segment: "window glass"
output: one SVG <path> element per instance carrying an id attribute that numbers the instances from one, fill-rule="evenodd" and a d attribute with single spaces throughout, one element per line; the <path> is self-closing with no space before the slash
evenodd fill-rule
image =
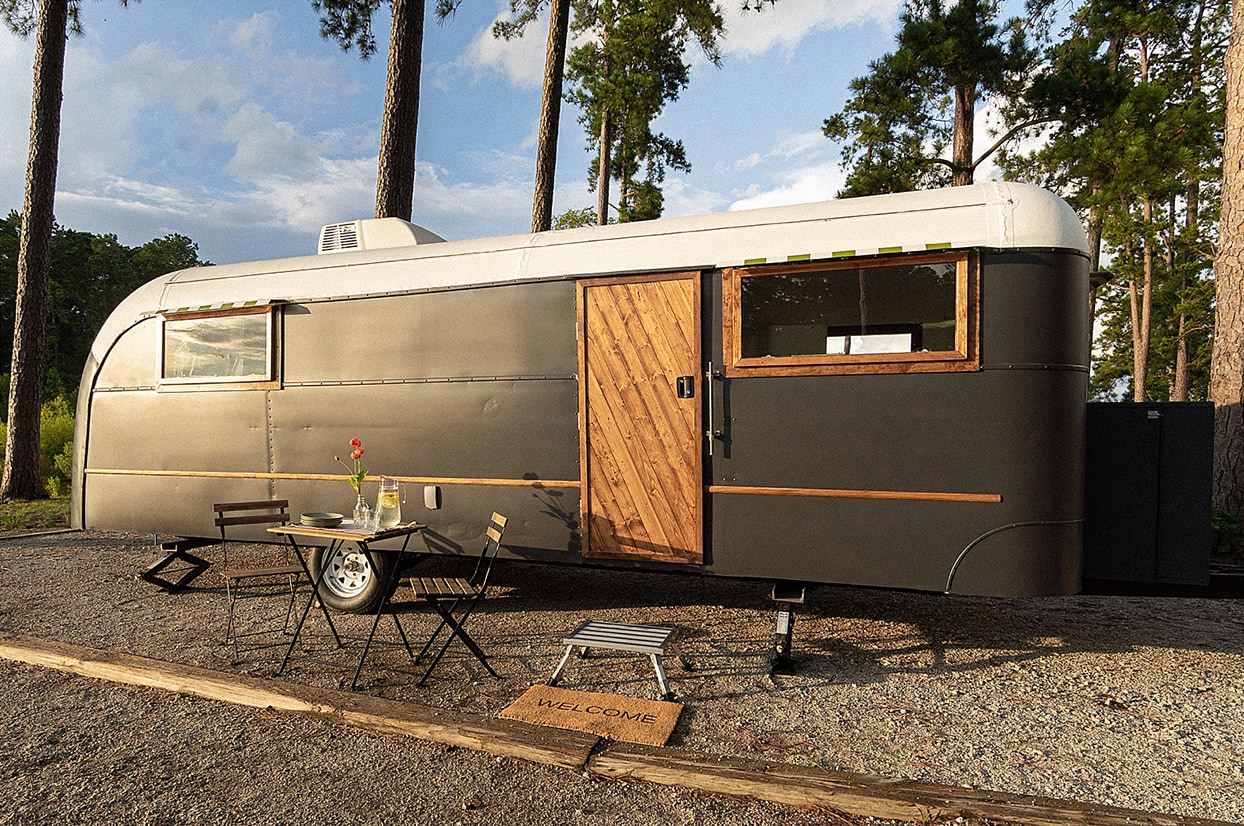
<path id="1" fill-rule="evenodd" d="M 163 338 L 162 378 L 166 380 L 194 382 L 244 381 L 264 381 L 272 378 L 272 335 L 271 312 L 199 314 L 165 317 Z"/>
<path id="2" fill-rule="evenodd" d="M 953 261 L 904 266 L 878 266 L 745 277 L 741 280 L 741 357 L 746 358 L 783 357 L 805 355 L 855 355 L 952 351 L 956 350 L 957 264 Z"/>
<path id="3" fill-rule="evenodd" d="M 727 366 L 729 371 L 778 373 L 783 375 L 853 372 L 921 371 L 977 369 L 974 314 L 976 310 L 974 266 L 971 253 L 949 252 L 900 258 L 832 261 L 815 264 L 764 266 L 726 271 Z"/>

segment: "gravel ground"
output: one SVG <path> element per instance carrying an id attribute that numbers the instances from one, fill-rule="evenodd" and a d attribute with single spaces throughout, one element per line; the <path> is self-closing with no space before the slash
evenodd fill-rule
<path id="1" fill-rule="evenodd" d="M 533 565 L 502 560 L 494 570 L 495 596 L 472 619 L 472 629 L 505 679 L 493 680 L 457 645 L 422 689 L 387 620 L 359 688 L 376 696 L 493 715 L 553 670 L 561 653 L 558 639 L 584 619 L 678 625 L 694 671 L 684 672 L 671 657 L 666 669 L 685 709 L 669 745 L 708 753 L 757 758 L 950 785 L 1044 796 L 1244 823 L 1244 603 L 1230 600 L 1086 596 L 1051 599 L 995 599 L 828 587 L 813 588 L 794 626 L 797 674 L 770 679 L 766 670 L 775 614 L 766 583 Z M 109 822 L 168 824 L 238 821 L 384 823 L 421 819 L 434 823 L 752 824 L 867 823 L 835 814 L 636 783 L 617 782 L 404 738 L 380 736 L 323 722 L 102 682 L 0 661 L 0 701 L 13 710 L 0 725 L 0 823 Z M 0 540 L 0 630 L 260 677 L 273 677 L 283 649 L 260 645 L 237 652 L 220 643 L 226 602 L 214 570 L 182 594 L 169 595 L 133 578 L 154 557 L 146 537 L 91 532 Z M 644 657 L 612 654 L 573 663 L 562 686 L 654 698 L 657 684 Z M 357 653 L 335 651 L 322 619 L 312 615 L 303 650 L 280 679 L 333 688 L 348 686 Z M 275 597 L 247 601 L 242 621 L 259 622 L 281 602 Z M 366 633 L 365 618 L 345 616 L 338 628 L 355 639 Z M 280 550 L 248 545 L 239 552 L 260 564 Z M 411 615 L 404 623 L 417 636 L 431 630 L 427 619 Z M 433 559 L 419 569 L 450 574 L 454 560 Z"/>

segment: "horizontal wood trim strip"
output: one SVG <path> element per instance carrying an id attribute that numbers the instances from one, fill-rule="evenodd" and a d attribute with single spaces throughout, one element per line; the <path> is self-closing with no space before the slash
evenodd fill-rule
<path id="1" fill-rule="evenodd" d="M 349 476 L 339 474 L 308 474 L 264 472 L 201 471 L 155 470 L 102 468 L 89 468 L 84 472 L 89 475 L 110 476 L 139 476 L 162 477 L 256 479 L 348 482 Z M 511 479 L 497 478 L 385 476 L 387 478 L 410 484 L 469 485 L 508 487 L 567 488 L 576 489 L 580 487 L 579 480 Z M 365 482 L 379 481 L 380 476 L 369 477 Z"/>
<path id="2" fill-rule="evenodd" d="M 731 494 L 856 499 L 930 501 L 976 503 L 1000 503 L 1004 500 L 1001 494 L 960 493 L 917 491 L 899 491 L 773 487 L 722 485 L 709 485 L 706 490 L 711 494 Z"/>

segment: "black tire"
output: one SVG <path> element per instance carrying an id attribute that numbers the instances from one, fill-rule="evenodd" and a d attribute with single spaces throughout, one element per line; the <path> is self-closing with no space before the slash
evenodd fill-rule
<path id="1" fill-rule="evenodd" d="M 330 559 L 324 560 L 325 549 L 316 547 L 311 549 L 308 562 L 312 576 L 319 576 L 321 565 L 327 562 L 328 568 L 321 581 L 319 592 L 321 601 L 331 609 L 349 613 L 368 613 L 376 610 L 382 598 L 384 584 L 389 578 L 393 562 L 392 555 L 385 553 L 373 553 L 376 563 L 374 570 L 367 557 L 355 546 L 340 545 Z"/>

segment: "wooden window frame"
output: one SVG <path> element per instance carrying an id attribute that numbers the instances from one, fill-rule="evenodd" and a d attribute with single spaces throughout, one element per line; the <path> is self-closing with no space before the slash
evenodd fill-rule
<path id="1" fill-rule="evenodd" d="M 267 390 L 280 388 L 280 348 L 282 315 L 279 311 L 279 303 L 258 306 L 183 312 L 169 312 L 162 314 L 156 368 L 158 389 L 168 391 L 207 390 Z M 266 314 L 267 346 L 266 376 L 258 378 L 226 376 L 180 377 L 165 377 L 164 372 L 166 345 L 165 324 L 170 321 L 205 319 Z"/>
<path id="2" fill-rule="evenodd" d="M 971 371 L 979 370 L 980 256 L 975 250 L 940 253 L 842 259 L 792 265 L 764 265 L 725 269 L 723 273 L 723 337 L 725 372 L 730 377 L 766 376 L 789 376 Z M 953 351 L 837 355 L 831 354 L 805 354 L 790 356 L 742 357 L 741 287 L 743 278 L 800 273 L 855 269 L 862 267 L 904 266 L 956 262 L 956 347 Z"/>

